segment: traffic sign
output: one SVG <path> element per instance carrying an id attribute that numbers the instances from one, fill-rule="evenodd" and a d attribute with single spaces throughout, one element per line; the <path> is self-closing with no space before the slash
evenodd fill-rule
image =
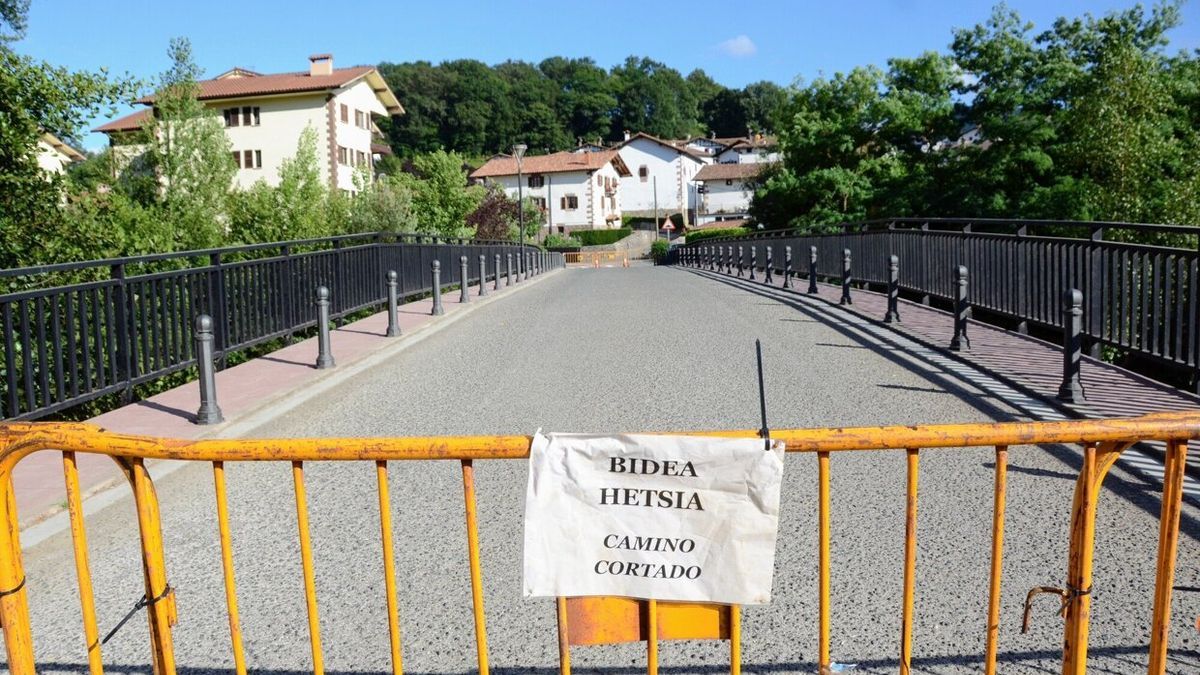
<path id="1" fill-rule="evenodd" d="M 673 223 L 670 219 L 666 219 L 664 223 L 661 228 L 662 230 L 671 231 L 676 229 Z"/>

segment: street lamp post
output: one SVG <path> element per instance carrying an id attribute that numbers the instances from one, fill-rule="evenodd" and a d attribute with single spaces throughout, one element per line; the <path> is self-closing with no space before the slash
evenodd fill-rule
<path id="1" fill-rule="evenodd" d="M 524 256 L 523 249 L 524 244 L 523 205 L 523 193 L 522 160 L 527 149 L 527 145 L 523 143 L 513 145 L 512 150 L 516 160 L 518 183 L 518 207 L 519 239 L 522 251 L 522 255 L 518 257 L 518 277 L 520 277 L 520 270 Z"/>

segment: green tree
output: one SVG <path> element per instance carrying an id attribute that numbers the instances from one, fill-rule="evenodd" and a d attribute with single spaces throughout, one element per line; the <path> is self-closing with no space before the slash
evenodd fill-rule
<path id="1" fill-rule="evenodd" d="M 485 190 L 479 186 L 468 186 L 462 157 L 457 153 L 440 150 L 413 158 L 414 174 L 399 174 L 395 179 L 412 192 L 412 208 L 416 215 L 415 231 L 454 237 L 471 236 L 471 231 L 466 224 L 466 216 L 476 209 L 483 197 Z"/>
<path id="2" fill-rule="evenodd" d="M 197 99 L 199 89 L 197 82 L 201 72 L 192 59 L 190 43 L 184 37 L 171 40 L 168 52 L 173 65 L 160 76 L 154 99 L 155 113 L 144 128 L 149 142 L 147 157 L 161 184 L 160 199 L 163 216 L 174 228 L 174 240 L 177 247 L 184 249 L 213 247 L 221 244 L 228 221 L 228 202 L 236 169 L 223 125 L 215 111 L 209 110 Z"/>
<path id="3" fill-rule="evenodd" d="M 611 117 L 618 103 L 612 92 L 607 72 L 589 58 L 570 59 L 562 57 L 551 57 L 540 62 L 539 68 L 554 84 L 557 90 L 555 101 L 556 116 L 569 135 L 572 142 L 600 140 L 611 132 L 612 126 Z"/>
<path id="4" fill-rule="evenodd" d="M 766 81 L 759 81 L 746 86 L 740 93 L 747 127 L 751 128 L 754 132 L 771 133 L 777 129 L 777 117 L 787 101 L 787 90 L 772 82 Z M 737 134 L 746 133 L 742 131 Z"/>
<path id="5" fill-rule="evenodd" d="M 410 187 L 394 176 L 381 176 L 372 181 L 368 176 L 360 175 L 358 179 L 359 191 L 351 200 L 347 231 L 356 232 L 414 232 L 418 223 L 413 208 L 413 193 Z"/>
<path id="6" fill-rule="evenodd" d="M 400 92 L 405 112 L 402 116 L 380 120 L 379 125 L 387 137 L 394 152 L 401 157 L 410 157 L 416 154 L 430 152 L 443 147 L 442 128 L 447 115 L 446 96 L 448 81 L 444 70 L 425 61 L 398 64 L 384 63 L 379 65 L 380 73 L 393 91 Z"/>
<path id="7" fill-rule="evenodd" d="M 110 79 L 106 72 L 76 72 L 17 54 L 8 44 L 23 34 L 28 1 L 4 0 L 0 5 L 0 229 L 5 234 L 0 239 L 0 266 L 11 267 L 46 261 L 47 229 L 55 229 L 65 182 L 62 177 L 44 172 L 37 163 L 37 143 L 42 133 L 49 132 L 69 142 L 78 137 L 83 125 L 93 116 L 103 111 L 114 112 L 115 103 L 128 99 L 136 89 L 136 83 L 130 78 Z"/>
<path id="8" fill-rule="evenodd" d="M 617 107 L 613 122 L 613 137 L 620 137 L 624 130 L 641 131 L 664 138 L 677 138 L 689 136 L 699 130 L 698 116 L 696 99 L 687 82 L 678 71 L 652 59 L 629 56 L 622 65 L 613 68 L 611 74 Z"/>

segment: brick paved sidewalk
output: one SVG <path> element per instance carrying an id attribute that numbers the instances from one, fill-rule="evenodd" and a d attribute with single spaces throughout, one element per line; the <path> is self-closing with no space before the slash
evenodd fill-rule
<path id="1" fill-rule="evenodd" d="M 431 316 L 432 300 L 428 298 L 399 306 L 398 318 L 402 334 L 399 338 L 386 338 L 387 318 L 385 311 L 335 329 L 331 333 L 331 350 L 337 365 L 333 370 L 315 369 L 317 342 L 315 337 L 298 342 L 266 355 L 216 373 L 218 402 L 226 421 L 220 425 L 201 426 L 192 423 L 199 404 L 198 383 L 192 382 L 93 418 L 88 422 L 114 432 L 186 439 L 220 435 L 223 430 L 266 405 L 300 390 L 390 346 L 479 302 L 478 285 L 470 288 L 471 304 L 461 305 L 459 290 L 443 293 L 444 317 Z M 14 469 L 14 483 L 21 529 L 34 524 L 65 508 L 65 494 L 61 453 L 39 452 L 24 458 Z M 81 489 L 85 497 L 104 489 L 122 477 L 110 457 L 85 454 L 77 455 Z M 526 286 L 527 282 L 515 283 L 512 288 L 506 287 L 503 280 L 497 293 L 489 283 L 486 300 Z"/>

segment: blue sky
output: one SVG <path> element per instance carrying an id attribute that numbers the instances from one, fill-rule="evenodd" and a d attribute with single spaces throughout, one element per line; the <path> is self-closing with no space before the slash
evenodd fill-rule
<path id="1" fill-rule="evenodd" d="M 265 72 L 301 70 L 312 52 L 333 52 L 337 66 L 418 60 L 478 59 L 491 64 L 513 58 L 535 62 L 552 55 L 588 56 L 608 68 L 631 54 L 650 56 L 685 73 L 700 67 L 724 85 L 737 86 L 764 79 L 786 84 L 867 64 L 883 64 L 889 56 L 911 56 L 927 50 L 946 51 L 954 28 L 971 26 L 988 18 L 993 2 L 968 0 L 785 1 L 771 0 L 660 2 L 610 0 L 471 2 L 444 0 L 433 2 L 354 0 L 315 3 L 243 0 L 204 3 L 127 0 L 121 3 L 32 0 L 27 37 L 16 45 L 17 51 L 74 69 L 104 68 L 149 79 L 167 66 L 166 47 L 171 36 L 190 37 L 197 61 L 211 77 L 235 65 Z M 1100 14 L 1134 4 L 1104 0 L 1011 0 L 1007 3 L 1042 29 L 1060 15 Z M 1191 0 L 1184 8 L 1184 24 L 1173 32 L 1171 50 L 1200 48 L 1200 0 Z M 103 145 L 103 139 L 93 134 L 84 140 L 90 150 Z"/>

